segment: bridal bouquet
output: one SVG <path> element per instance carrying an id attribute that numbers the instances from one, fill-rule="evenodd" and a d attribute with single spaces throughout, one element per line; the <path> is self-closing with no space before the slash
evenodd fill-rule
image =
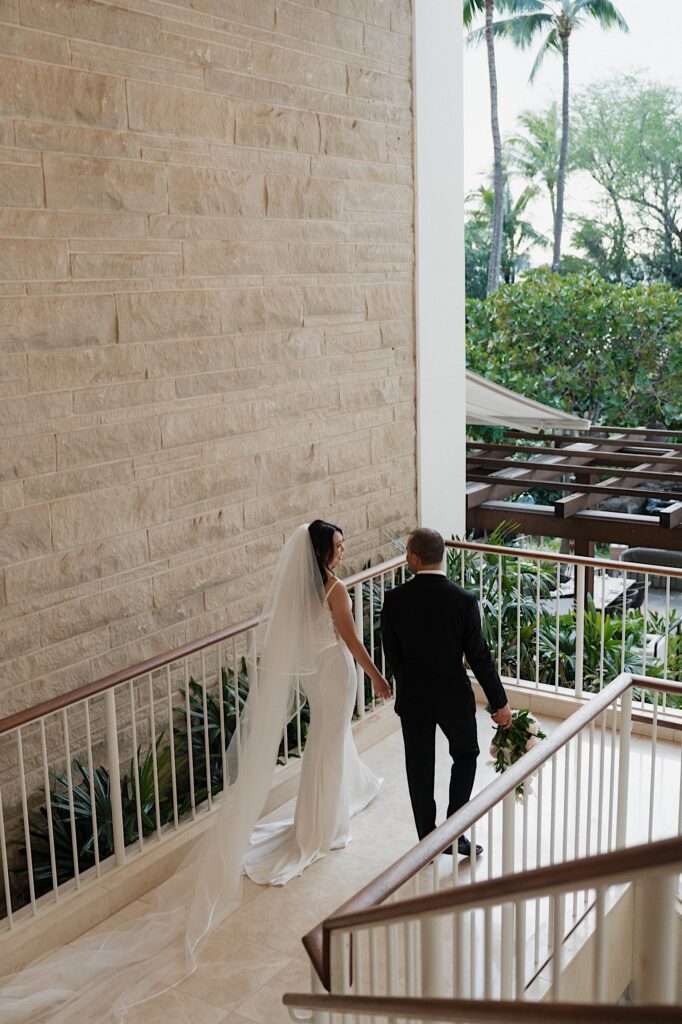
<path id="1" fill-rule="evenodd" d="M 538 744 L 546 735 L 540 728 L 539 723 L 528 709 L 512 710 L 512 724 L 509 730 L 497 725 L 490 749 L 490 754 L 493 759 L 491 763 L 497 773 L 502 773 L 528 751 Z M 516 788 L 517 798 L 522 798 L 524 793 L 524 784 L 520 783 Z"/>

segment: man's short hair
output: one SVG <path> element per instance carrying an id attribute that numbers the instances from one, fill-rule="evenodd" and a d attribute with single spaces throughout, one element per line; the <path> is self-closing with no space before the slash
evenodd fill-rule
<path id="1" fill-rule="evenodd" d="M 425 528 L 419 528 L 411 533 L 408 538 L 408 544 L 410 552 L 419 558 L 424 565 L 434 565 L 442 562 L 445 549 L 444 538 L 436 530 Z"/>

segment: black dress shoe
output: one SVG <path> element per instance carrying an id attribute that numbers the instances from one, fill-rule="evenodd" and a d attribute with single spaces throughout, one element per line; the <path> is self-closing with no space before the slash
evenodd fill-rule
<path id="1" fill-rule="evenodd" d="M 458 839 L 458 853 L 466 857 L 471 857 L 471 845 L 470 840 L 463 836 Z M 483 847 L 477 843 L 476 848 L 476 856 L 480 856 L 483 852 Z M 441 852 L 447 855 L 452 855 L 453 850 L 451 845 Z"/>

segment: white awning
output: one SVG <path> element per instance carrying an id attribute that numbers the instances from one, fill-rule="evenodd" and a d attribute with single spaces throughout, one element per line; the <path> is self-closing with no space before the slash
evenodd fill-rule
<path id="1" fill-rule="evenodd" d="M 527 398 L 467 370 L 466 393 L 466 421 L 468 425 L 504 426 L 523 429 L 533 429 L 550 428 L 574 430 L 587 430 L 590 426 L 590 421 L 552 408 Z"/>

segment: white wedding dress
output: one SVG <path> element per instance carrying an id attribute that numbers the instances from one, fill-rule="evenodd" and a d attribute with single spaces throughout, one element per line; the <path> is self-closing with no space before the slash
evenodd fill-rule
<path id="1" fill-rule="evenodd" d="M 240 905 L 243 871 L 259 882 L 283 884 L 321 856 L 349 842 L 349 819 L 375 796 L 381 782 L 359 761 L 350 726 L 356 686 L 353 657 L 336 634 L 307 528 L 304 524 L 293 533 L 283 550 L 262 619 L 264 635 L 259 662 L 250 666 L 251 683 L 245 711 L 227 752 L 227 783 L 210 828 L 169 879 L 156 888 L 149 909 L 142 917 L 78 939 L 15 974 L 0 978 L 0 1021 L 4 1024 L 107 1024 L 125 1021 L 129 1010 L 171 988 L 194 970 L 203 940 Z M 306 693 L 311 705 L 311 724 L 303 759 L 299 793 L 294 820 L 257 826 L 272 782 L 282 731 L 300 690 Z"/>
<path id="2" fill-rule="evenodd" d="M 303 680 L 301 684 L 310 704 L 311 722 L 305 747 L 294 818 L 256 826 L 244 857 L 244 870 L 255 883 L 283 885 L 329 851 L 346 846 L 350 841 L 350 817 L 365 808 L 378 792 L 381 782 L 360 760 L 352 737 L 351 720 L 356 696 L 356 673 L 354 660 L 344 642 L 337 637 L 337 643 L 321 651 L 316 672 Z M 325 604 L 330 615 L 327 599 L 338 581 L 334 582 L 327 593 Z"/>

